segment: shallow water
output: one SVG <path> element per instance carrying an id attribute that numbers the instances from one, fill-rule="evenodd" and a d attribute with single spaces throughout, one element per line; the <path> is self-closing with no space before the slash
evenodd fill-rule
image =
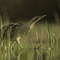
<path id="1" fill-rule="evenodd" d="M 18 49 L 14 49 L 16 50 L 12 50 L 8 51 L 10 50 L 6 51 L 5 50 L 3 51 L 0 50 L 0 60 L 60 60 L 60 53 L 59 52 L 54 50 L 50 50 L 50 51 L 45 49 L 41 49 L 37 50 L 36 48 L 36 50 L 32 49 L 24 49 L 22 50 Z"/>

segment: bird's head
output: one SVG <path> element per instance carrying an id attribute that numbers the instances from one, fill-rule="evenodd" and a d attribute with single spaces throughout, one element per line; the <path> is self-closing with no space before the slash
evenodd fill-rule
<path id="1" fill-rule="evenodd" d="M 30 24 L 30 27 L 33 27 L 36 22 L 47 16 L 48 15 L 44 15 L 42 16 L 36 16 L 31 19 L 31 20 L 27 22 L 29 26 Z"/>
<path id="2" fill-rule="evenodd" d="M 33 17 L 30 21 L 31 24 L 35 23 L 43 18 L 47 16 L 48 15 L 44 15 L 42 16 L 37 16 Z"/>
<path id="3" fill-rule="evenodd" d="M 47 16 L 48 15 L 44 15 L 42 16 L 36 16 L 34 17 L 29 21 L 27 23 L 31 31 L 33 27 L 36 22 Z"/>

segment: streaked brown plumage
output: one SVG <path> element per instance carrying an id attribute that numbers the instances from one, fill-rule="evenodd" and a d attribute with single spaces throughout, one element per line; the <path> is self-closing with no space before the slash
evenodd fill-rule
<path id="1" fill-rule="evenodd" d="M 19 41 L 21 37 L 26 35 L 31 31 L 34 26 L 35 23 L 47 15 L 42 15 L 44 16 L 39 17 L 41 16 L 36 16 L 34 17 L 29 21 L 25 24 L 19 23 L 12 23 L 8 25 L 3 27 L 3 38 L 5 36 L 6 38 L 7 34 L 8 28 L 10 32 L 10 36 L 12 44 L 16 41 L 18 44 L 19 42 L 20 48 L 21 46 Z M 0 31 L 0 38 L 1 36 L 1 29 Z"/>

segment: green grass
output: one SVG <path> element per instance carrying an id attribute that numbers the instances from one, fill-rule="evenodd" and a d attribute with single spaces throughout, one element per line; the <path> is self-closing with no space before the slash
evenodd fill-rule
<path id="1" fill-rule="evenodd" d="M 7 37 L 3 37 L 3 31 L 2 26 L 3 28 L 2 23 L 2 19 L 0 15 L 0 26 L 1 32 L 0 33 L 1 33 L 0 37 L 1 35 L 0 39 L 1 43 L 0 42 L 1 48 L 3 48 L 4 51 L 6 49 L 7 51 L 7 48 L 10 49 L 10 33 L 9 28 L 7 32 Z M 7 43 L 8 43 L 8 44 L 7 45 Z"/>
<path id="2" fill-rule="evenodd" d="M 1 37 L 0 38 L 2 43 L 3 39 L 3 35 L 2 24 L 2 19 L 0 15 L 0 23 L 1 33 L 0 31 L 1 35 L 0 34 Z"/>

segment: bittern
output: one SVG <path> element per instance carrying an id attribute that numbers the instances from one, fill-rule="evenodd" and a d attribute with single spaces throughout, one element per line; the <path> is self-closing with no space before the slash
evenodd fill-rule
<path id="1" fill-rule="evenodd" d="M 10 34 L 10 39 L 12 44 L 11 45 L 16 41 L 19 45 L 21 47 L 22 47 L 19 40 L 20 40 L 21 37 L 27 35 L 33 28 L 36 22 L 40 20 L 47 15 L 42 15 L 44 16 L 39 17 L 41 16 L 36 16 L 34 17 L 29 21 L 25 24 L 19 23 L 12 23 L 8 25 L 3 27 L 2 30 L 3 28 L 3 37 L 6 37 L 7 36 L 7 32 L 9 28 Z M 0 38 L 1 36 L 1 28 L 0 30 Z"/>

